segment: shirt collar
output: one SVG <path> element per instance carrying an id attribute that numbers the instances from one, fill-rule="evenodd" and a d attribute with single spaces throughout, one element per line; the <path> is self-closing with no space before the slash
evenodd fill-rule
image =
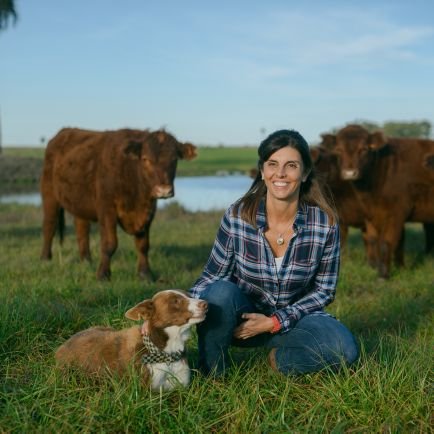
<path id="1" fill-rule="evenodd" d="M 304 202 L 299 202 L 299 205 L 294 223 L 295 228 L 301 229 L 306 226 L 307 218 L 308 211 L 307 206 Z M 266 202 L 264 197 L 259 203 L 256 218 L 256 224 L 258 228 L 263 230 L 267 226 L 266 209 Z"/>

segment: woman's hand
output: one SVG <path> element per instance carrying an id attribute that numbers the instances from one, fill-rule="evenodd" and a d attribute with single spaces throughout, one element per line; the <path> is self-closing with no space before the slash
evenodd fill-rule
<path id="1" fill-rule="evenodd" d="M 234 337 L 238 339 L 245 339 L 250 338 L 261 333 L 267 332 L 271 332 L 274 326 L 274 323 L 272 319 L 262 314 L 254 313 L 246 313 L 241 315 L 243 316 L 241 317 L 246 320 L 234 330 Z"/>

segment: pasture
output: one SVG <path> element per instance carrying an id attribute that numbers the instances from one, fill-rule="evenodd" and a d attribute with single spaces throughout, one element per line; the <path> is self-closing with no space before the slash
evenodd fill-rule
<path id="1" fill-rule="evenodd" d="M 95 271 L 98 255 L 98 233 L 93 229 L 91 242 L 94 264 L 80 263 L 70 220 L 62 249 L 55 241 L 53 261 L 40 262 L 42 212 L 38 207 L 0 204 L 0 432 L 175 432 L 228 432 L 232 433 L 291 432 L 430 432 L 432 428 L 433 317 L 434 258 L 423 255 L 424 238 L 420 225 L 407 225 L 405 255 L 406 269 L 394 269 L 390 280 L 382 280 L 366 265 L 361 237 L 357 231 L 350 231 L 349 244 L 343 255 L 337 298 L 328 310 L 344 322 L 359 339 L 362 359 L 353 367 L 338 373 L 326 372 L 300 377 L 284 377 L 274 373 L 267 366 L 265 353 L 258 350 L 236 350 L 232 352 L 234 367 L 225 379 L 213 380 L 195 374 L 190 388 L 160 395 L 141 387 L 136 380 L 109 379 L 96 381 L 72 374 L 65 377 L 55 369 L 53 354 L 56 348 L 73 333 L 92 325 L 108 325 L 118 328 L 129 326 L 133 323 L 123 317 L 127 309 L 160 289 L 177 288 L 188 289 L 200 273 L 209 253 L 222 212 L 188 213 L 176 205 L 158 211 L 151 229 L 150 263 L 158 279 L 153 283 L 140 282 L 135 275 L 136 259 L 133 240 L 119 229 L 119 247 L 112 261 L 113 276 L 111 282 L 96 282 Z M 189 361 L 194 370 L 197 351 L 194 335 L 189 344 Z"/>

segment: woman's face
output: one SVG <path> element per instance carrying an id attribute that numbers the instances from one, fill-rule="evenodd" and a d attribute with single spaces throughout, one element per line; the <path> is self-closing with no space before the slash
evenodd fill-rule
<path id="1" fill-rule="evenodd" d="M 308 173 L 304 175 L 304 167 L 300 153 L 295 149 L 289 146 L 280 149 L 271 155 L 267 161 L 265 161 L 261 172 L 267 189 L 267 196 L 273 198 L 280 200 L 285 200 L 298 199 L 300 190 L 301 183 L 307 179 Z"/>

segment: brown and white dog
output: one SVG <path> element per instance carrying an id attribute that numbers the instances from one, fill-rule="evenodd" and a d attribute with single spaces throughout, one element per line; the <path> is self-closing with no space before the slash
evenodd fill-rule
<path id="1" fill-rule="evenodd" d="M 143 320 L 147 321 L 147 334 L 142 337 L 140 325 L 118 331 L 108 327 L 93 327 L 75 334 L 59 347 L 54 356 L 59 366 L 80 368 L 86 373 L 99 375 L 108 371 L 122 375 L 126 373 L 131 366 L 141 373 L 144 384 L 150 385 L 153 390 L 171 390 L 179 385 L 188 386 L 190 379 L 190 369 L 184 353 L 185 343 L 189 336 L 191 326 L 204 320 L 208 308 L 207 301 L 190 298 L 184 291 L 171 289 L 156 293 L 151 299 L 143 301 L 127 311 L 124 315 L 129 319 L 138 321 Z"/>

